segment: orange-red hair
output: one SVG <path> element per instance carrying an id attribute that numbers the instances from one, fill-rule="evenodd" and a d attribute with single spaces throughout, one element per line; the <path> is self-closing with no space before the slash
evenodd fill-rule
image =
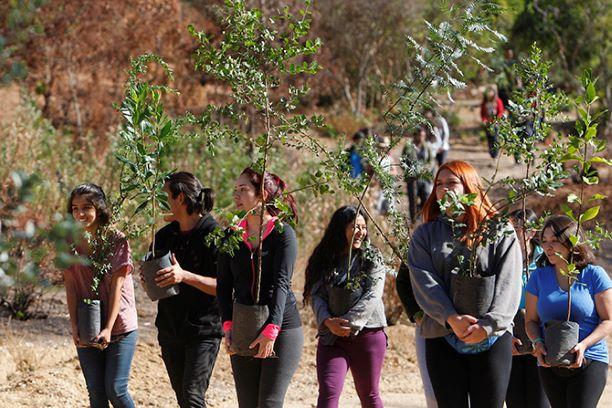
<path id="1" fill-rule="evenodd" d="M 430 222 L 436 219 L 441 213 L 436 196 L 436 187 L 439 175 L 442 170 L 447 170 L 460 179 L 466 194 L 477 194 L 473 205 L 466 209 L 464 222 L 467 226 L 465 235 L 462 238 L 469 244 L 473 243 L 474 239 L 470 239 L 469 235 L 475 233 L 482 222 L 496 213 L 495 209 L 488 198 L 483 187 L 481 180 L 475 168 L 470 164 L 464 161 L 455 160 L 444 163 L 437 171 L 434 181 L 434 188 L 424 205 L 422 210 L 424 222 Z"/>

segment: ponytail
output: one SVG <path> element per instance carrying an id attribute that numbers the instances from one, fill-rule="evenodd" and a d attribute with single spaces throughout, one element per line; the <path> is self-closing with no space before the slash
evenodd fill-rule
<path id="1" fill-rule="evenodd" d="M 169 175 L 166 179 L 166 183 L 174 199 L 181 193 L 183 193 L 188 214 L 198 213 L 199 214 L 205 214 L 211 211 L 214 206 L 214 193 L 212 189 L 208 188 L 203 188 L 199 180 L 193 174 L 186 172 L 177 172 Z"/>
<path id="2" fill-rule="evenodd" d="M 200 192 L 199 196 L 202 209 L 202 213 L 208 213 L 213 209 L 214 205 L 214 199 L 215 197 L 213 189 L 209 188 L 203 188 Z"/>
<path id="3" fill-rule="evenodd" d="M 286 183 L 278 176 L 272 173 L 266 172 L 265 177 L 263 181 L 264 185 L 264 189 L 267 194 L 266 205 L 266 209 L 270 215 L 277 216 L 281 214 L 281 210 L 272 204 L 277 198 L 281 198 L 289 208 L 290 210 L 289 218 L 296 224 L 298 223 L 298 215 L 296 202 L 294 197 L 289 193 L 284 193 L 287 187 Z M 255 187 L 257 194 L 261 191 L 262 180 L 262 176 L 250 167 L 248 167 L 243 170 L 242 174 L 247 175 L 252 185 Z"/>

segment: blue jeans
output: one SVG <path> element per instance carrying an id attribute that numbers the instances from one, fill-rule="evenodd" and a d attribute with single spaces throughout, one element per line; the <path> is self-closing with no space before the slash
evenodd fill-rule
<path id="1" fill-rule="evenodd" d="M 105 350 L 100 350 L 92 347 L 82 348 L 76 348 L 80 364 L 86 383 L 91 408 L 109 408 L 109 400 L 114 408 L 134 408 L 134 403 L 128 391 L 128 382 L 131 364 L 135 352 L 138 335 L 136 329 L 117 341 L 111 342 Z"/>

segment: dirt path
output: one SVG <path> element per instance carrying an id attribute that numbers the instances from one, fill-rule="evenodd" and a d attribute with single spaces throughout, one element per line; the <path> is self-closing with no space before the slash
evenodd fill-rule
<path id="1" fill-rule="evenodd" d="M 23 322 L 0 320 L 0 407 L 12 408 L 23 407 L 85 407 L 87 399 L 85 387 L 74 348 L 70 340 L 65 302 L 60 292 L 52 299 L 49 319 Z M 139 288 L 137 293 L 140 327 L 140 339 L 134 361 L 130 384 L 131 392 L 138 407 L 175 407 L 176 403 L 160 356 L 154 325 L 155 305 L 145 299 L 144 293 Z M 426 407 L 416 366 L 413 343 L 414 327 L 401 324 L 388 328 L 389 346 L 386 357 L 381 388 L 386 408 Z M 301 365 L 292 382 L 285 405 L 291 408 L 315 407 L 317 391 L 315 364 L 315 334 L 310 310 L 305 310 L 302 314 L 305 324 L 306 341 Z M 237 406 L 228 357 L 222 352 L 218 358 L 208 394 L 209 405 L 213 408 L 233 408 Z M 484 144 L 472 138 L 454 145 L 450 157 L 471 161 L 485 177 L 490 177 L 494 170 Z M 359 407 L 350 375 L 346 383 L 340 407 Z M 512 160 L 505 158 L 501 162 L 500 171 L 503 175 L 520 174 L 521 167 L 515 166 Z M 612 407 L 612 387 L 607 387 L 599 407 Z"/>

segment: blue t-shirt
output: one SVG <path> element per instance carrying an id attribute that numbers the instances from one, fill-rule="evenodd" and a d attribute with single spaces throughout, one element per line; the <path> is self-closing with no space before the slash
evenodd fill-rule
<path id="1" fill-rule="evenodd" d="M 597 313 L 594 296 L 612 287 L 612 281 L 604 269 L 599 266 L 588 265 L 580 273 L 577 280 L 571 287 L 572 299 L 571 320 L 579 324 L 579 342 L 591 334 L 600 323 L 600 319 Z M 541 324 L 542 333 L 544 333 L 544 323 L 551 320 L 565 320 L 567 316 L 567 292 L 559 287 L 554 266 L 547 266 L 536 269 L 531 275 L 526 288 L 528 292 L 538 297 L 537 310 Z M 585 351 L 585 357 L 608 364 L 608 352 L 605 337 Z"/>
<path id="2" fill-rule="evenodd" d="M 356 178 L 360 176 L 363 172 L 363 168 L 362 159 L 361 155 L 358 153 L 356 147 L 349 152 L 349 159 L 351 167 L 351 172 L 350 174 L 352 178 Z"/>
<path id="3" fill-rule="evenodd" d="M 459 354 L 466 354 L 470 355 L 477 354 L 487 351 L 492 347 L 499 337 L 500 336 L 492 336 L 488 337 L 479 343 L 473 344 L 469 344 L 462 341 L 453 333 L 449 334 L 444 337 L 448 344 L 452 346 Z"/>
<path id="4" fill-rule="evenodd" d="M 529 277 L 537 268 L 537 263 L 541 256 L 543 256 L 543 250 L 541 246 L 535 245 L 530 263 L 528 266 L 529 272 Z M 527 275 L 523 269 L 522 278 L 522 285 L 521 298 L 520 302 L 519 309 L 525 309 L 525 293 L 528 279 Z"/>

